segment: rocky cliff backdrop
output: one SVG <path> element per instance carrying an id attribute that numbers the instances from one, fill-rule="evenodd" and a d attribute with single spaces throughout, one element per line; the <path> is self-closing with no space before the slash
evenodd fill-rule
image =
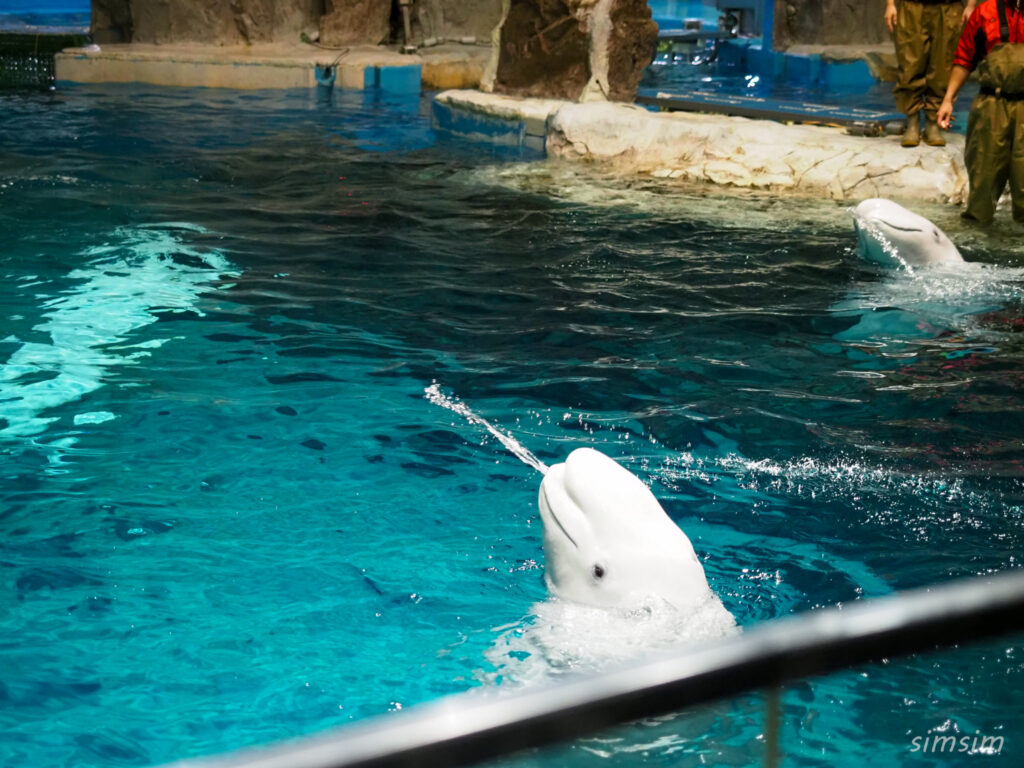
<path id="1" fill-rule="evenodd" d="M 485 90 L 524 96 L 538 96 L 576 100 L 633 100 L 642 72 L 654 55 L 658 29 L 646 0 L 411 0 L 412 42 L 422 44 L 440 38 L 471 44 L 492 44 L 492 55 L 480 86 Z M 303 36 L 327 46 L 373 45 L 403 41 L 404 25 L 398 0 L 92 0 L 93 35 L 97 43 L 129 42 L 157 44 L 188 43 L 229 46 L 264 43 L 298 43 Z M 797 44 L 880 43 L 891 39 L 883 23 L 884 0 L 764 0 L 775 3 L 775 39 L 777 49 Z"/>
<path id="2" fill-rule="evenodd" d="M 376 44 L 400 37 L 401 23 L 396 0 L 92 0 L 94 34 L 97 42 L 196 43 L 231 45 L 264 42 L 293 42 L 303 32 L 311 36 L 322 31 L 325 44 Z M 613 34 L 633 38 L 637 24 L 646 24 L 651 17 L 645 0 L 632 2 L 595 0 L 413 0 L 413 36 L 420 39 L 470 36 L 486 41 L 505 12 L 511 19 L 505 45 L 512 46 L 513 30 L 525 30 L 527 37 L 516 42 L 520 58 L 534 58 L 538 49 L 542 54 L 552 41 L 556 48 L 580 49 L 589 19 L 602 5 L 612 5 Z M 796 44 L 886 43 L 890 38 L 882 19 L 886 0 L 764 0 L 775 3 L 775 46 L 781 48 Z"/>
<path id="3" fill-rule="evenodd" d="M 633 101 L 644 68 L 650 64 L 656 48 L 658 26 L 653 21 L 646 0 L 505 0 L 503 17 L 497 31 L 491 65 L 482 82 L 483 89 L 512 95 L 553 97 L 573 100 L 606 100 Z"/>
<path id="4" fill-rule="evenodd" d="M 491 44 L 492 53 L 484 84 L 486 89 L 510 94 L 584 100 L 633 100 L 642 72 L 653 58 L 658 30 L 646 0 L 414 0 L 411 8 L 412 42 L 420 44 L 439 38 L 470 44 Z M 274 42 L 298 43 L 303 36 L 327 46 L 372 45 L 402 40 L 404 25 L 398 0 L 92 0 L 93 38 L 100 44 L 124 42 L 156 44 L 185 43 L 230 46 Z"/>
<path id="5" fill-rule="evenodd" d="M 196 43 L 228 46 L 270 42 L 298 42 L 301 33 L 315 39 L 319 34 L 326 45 L 376 44 L 401 39 L 402 21 L 395 0 L 92 0 L 92 25 L 94 38 L 98 43 L 127 42 L 164 44 L 173 43 Z M 501 16 L 502 0 L 415 0 L 412 10 L 414 38 L 440 37 L 455 38 L 471 36 L 487 41 Z"/>
<path id="6" fill-rule="evenodd" d="M 790 45 L 807 44 L 843 45 L 848 44 L 874 44 L 890 42 L 891 38 L 883 19 L 886 0 L 775 0 L 775 14 L 774 40 L 776 49 L 784 49 Z"/>

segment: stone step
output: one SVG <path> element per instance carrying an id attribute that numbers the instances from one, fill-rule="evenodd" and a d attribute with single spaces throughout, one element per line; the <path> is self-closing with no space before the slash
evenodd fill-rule
<path id="1" fill-rule="evenodd" d="M 66 49 L 55 57 L 57 83 L 142 83 L 165 86 L 259 89 L 311 88 L 316 86 L 316 67 L 337 63 L 335 87 L 355 89 L 378 88 L 398 93 L 418 93 L 422 90 L 473 87 L 477 85 L 490 54 L 488 48 L 465 46 L 440 46 L 423 55 L 402 55 L 384 46 L 357 46 L 337 51 L 316 48 L 308 45 L 270 44 L 236 47 L 178 44 L 169 45 L 112 44 Z"/>
<path id="2" fill-rule="evenodd" d="M 433 118 L 435 127 L 468 139 L 543 148 L 547 156 L 591 164 L 619 174 L 715 185 L 727 189 L 760 189 L 793 195 L 855 201 L 872 197 L 959 204 L 966 198 L 967 180 L 963 159 L 964 136 L 947 133 L 947 147 L 902 148 L 898 136 L 863 137 L 850 135 L 835 127 L 785 124 L 769 120 L 681 112 L 656 113 L 634 105 L 606 102 L 579 103 L 515 97 L 471 91 L 448 91 L 434 97 Z"/>

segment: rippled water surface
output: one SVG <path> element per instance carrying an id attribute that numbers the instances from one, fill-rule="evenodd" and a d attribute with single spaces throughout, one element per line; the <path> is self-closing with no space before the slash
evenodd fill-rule
<path id="1" fill-rule="evenodd" d="M 0 0 L 0 29 L 11 29 L 16 30 L 26 26 L 39 27 L 78 27 L 87 29 L 90 22 L 90 3 L 86 0 Z"/>
<path id="2" fill-rule="evenodd" d="M 549 620 L 535 495 L 540 477 L 483 428 L 425 397 L 429 387 L 510 433 L 547 465 L 583 444 L 601 448 L 646 480 L 693 541 L 713 587 L 741 625 L 957 577 L 1018 567 L 1022 549 L 1022 275 L 1015 238 L 959 231 L 952 211 L 930 211 L 974 263 L 958 274 L 884 274 L 857 260 L 848 212 L 834 203 L 710 197 L 698 190 L 633 186 L 434 135 L 422 105 L 340 93 L 327 102 L 310 95 L 113 88 L 0 95 L 0 739 L 0 764 L 139 766 L 302 734 L 500 681 L 504 642 Z M 785 765 L 1018 765 L 1024 748 L 1024 664 L 1017 638 L 794 685 L 783 697 Z M 761 758 L 761 705 L 752 696 L 569 746 L 544 764 L 754 765 Z M 911 751 L 912 738 L 932 733 L 1003 736 L 1001 755 L 940 757 Z M 594 617 L 563 611 L 558 628 L 595 632 Z"/>

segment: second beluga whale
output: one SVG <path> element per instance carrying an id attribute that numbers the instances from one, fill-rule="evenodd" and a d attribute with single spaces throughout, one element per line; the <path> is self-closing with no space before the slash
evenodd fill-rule
<path id="1" fill-rule="evenodd" d="M 886 279 L 872 278 L 859 284 L 844 300 L 832 306 L 829 313 L 836 318 L 851 318 L 853 324 L 832 336 L 839 341 L 890 345 L 908 343 L 933 338 L 963 326 L 970 316 L 991 307 L 987 300 L 992 278 L 979 265 L 966 262 L 957 247 L 941 229 L 928 219 L 888 199 L 872 198 L 860 202 L 851 212 L 857 239 L 857 253 L 864 260 L 882 268 L 889 274 Z"/>
<path id="2" fill-rule="evenodd" d="M 917 267 L 931 267 L 940 266 L 953 267 L 964 264 L 964 260 L 958 249 L 942 230 L 926 218 L 917 214 L 890 200 L 881 198 L 872 198 L 863 201 L 853 210 L 854 224 L 858 240 L 858 250 L 863 258 L 886 267 L 901 266 L 911 271 Z"/>

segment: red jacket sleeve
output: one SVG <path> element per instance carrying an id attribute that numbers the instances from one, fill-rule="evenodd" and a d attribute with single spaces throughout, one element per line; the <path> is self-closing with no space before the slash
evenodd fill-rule
<path id="1" fill-rule="evenodd" d="M 969 18 L 960 37 L 956 53 L 953 61 L 954 65 L 973 70 L 982 57 L 987 53 L 986 47 L 978 50 L 979 41 L 984 41 L 984 15 L 981 11 L 983 3 L 977 6 Z"/>

